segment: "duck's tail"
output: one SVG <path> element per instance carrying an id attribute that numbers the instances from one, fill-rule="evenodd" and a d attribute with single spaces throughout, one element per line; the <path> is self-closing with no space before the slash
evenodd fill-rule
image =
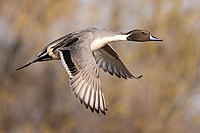
<path id="1" fill-rule="evenodd" d="M 49 56 L 47 52 L 40 54 L 34 59 L 30 62 L 14 70 L 16 70 L 16 71 L 24 68 L 36 62 L 47 61 L 52 60 L 52 57 Z"/>

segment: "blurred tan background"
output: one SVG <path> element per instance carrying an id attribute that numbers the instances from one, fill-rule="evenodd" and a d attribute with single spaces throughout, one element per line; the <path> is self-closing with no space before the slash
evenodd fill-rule
<path id="1" fill-rule="evenodd" d="M 0 133 L 65 133 L 69 132 L 76 133 L 116 133 L 120 132 L 127 133 L 200 133 L 200 21 L 200 0 L 139 0 L 125 0 L 111 1 L 103 0 L 99 1 L 95 0 L 43 0 L 39 1 L 31 0 L 0 0 Z M 116 31 L 121 31 L 125 32 L 136 28 L 147 29 L 154 35 L 163 39 L 165 41 L 160 43 L 154 42 L 145 43 L 125 42 L 118 45 L 113 44 L 113 46 L 119 54 L 121 58 L 131 72 L 135 75 L 143 74 L 142 79 L 136 80 L 129 80 L 119 79 L 100 70 L 101 74 L 101 81 L 104 91 L 108 108 L 107 115 L 92 113 L 83 106 L 79 102 L 69 88 L 68 77 L 60 61 L 56 61 L 41 63 L 37 63 L 23 70 L 15 72 L 14 69 L 34 58 L 43 48 L 46 44 L 63 35 L 78 30 L 90 27 L 105 28 Z"/>

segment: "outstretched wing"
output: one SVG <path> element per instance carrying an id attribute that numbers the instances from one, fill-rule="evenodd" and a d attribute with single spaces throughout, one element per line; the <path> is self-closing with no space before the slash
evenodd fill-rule
<path id="1" fill-rule="evenodd" d="M 126 79 L 129 78 L 140 78 L 143 76 L 141 75 L 137 77 L 132 75 L 123 63 L 119 58 L 118 54 L 113 50 L 111 46 L 107 45 L 106 45 L 100 49 L 97 50 L 93 52 L 93 54 L 95 58 L 97 65 L 101 68 L 106 72 L 109 72 L 112 76 L 114 73 L 117 77 L 121 78 L 122 77 Z"/>
<path id="2" fill-rule="evenodd" d="M 76 97 L 80 99 L 81 105 L 83 102 L 86 108 L 90 108 L 93 113 L 94 109 L 97 113 L 99 113 L 99 109 L 104 115 L 107 109 L 105 101 L 104 95 L 100 86 L 100 82 L 98 70 L 96 63 L 91 51 L 87 48 L 79 48 L 81 49 L 69 50 L 61 50 L 59 51 L 60 57 L 64 67 L 69 75 L 70 77 L 70 85 Z"/>

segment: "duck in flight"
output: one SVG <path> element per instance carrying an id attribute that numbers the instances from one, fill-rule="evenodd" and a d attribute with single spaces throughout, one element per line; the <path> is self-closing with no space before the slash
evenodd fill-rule
<path id="1" fill-rule="evenodd" d="M 73 32 L 62 37 L 50 43 L 43 49 L 41 53 L 37 55 L 35 59 L 23 66 L 16 69 L 19 70 L 28 66 L 36 62 L 40 62 L 54 60 L 61 60 L 62 63 L 66 71 L 69 76 L 70 86 L 73 91 L 75 95 L 80 101 L 82 105 L 82 103 L 93 112 L 95 111 L 98 113 L 101 111 L 104 115 L 107 110 L 105 99 L 100 83 L 98 67 L 102 68 L 106 72 L 110 73 L 111 75 L 115 75 L 120 78 L 133 78 L 137 79 L 142 77 L 142 75 L 138 76 L 132 75 L 120 59 L 118 55 L 113 48 L 109 45 L 111 42 L 124 41 L 134 41 L 138 42 L 155 41 L 161 41 L 163 40 L 153 36 L 149 31 L 140 29 L 132 30 L 126 33 L 114 32 L 103 29 L 90 28 L 84 30 Z"/>

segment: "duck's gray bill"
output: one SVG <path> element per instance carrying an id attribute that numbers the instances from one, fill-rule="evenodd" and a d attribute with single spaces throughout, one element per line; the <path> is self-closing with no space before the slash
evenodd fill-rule
<path id="1" fill-rule="evenodd" d="M 149 40 L 152 41 L 164 41 L 162 39 L 155 37 L 151 35 L 150 36 Z"/>

